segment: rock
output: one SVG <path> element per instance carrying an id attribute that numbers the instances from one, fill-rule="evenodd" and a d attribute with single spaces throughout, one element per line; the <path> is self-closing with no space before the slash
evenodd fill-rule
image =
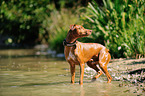
<path id="1" fill-rule="evenodd" d="M 62 53 L 60 53 L 55 56 L 57 57 L 64 57 L 66 56 Z"/>

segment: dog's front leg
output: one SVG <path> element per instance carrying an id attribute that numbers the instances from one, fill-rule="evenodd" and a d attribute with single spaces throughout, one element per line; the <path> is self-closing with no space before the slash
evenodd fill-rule
<path id="1" fill-rule="evenodd" d="M 84 71 L 85 64 L 84 63 L 80 63 L 80 82 L 79 82 L 81 86 L 83 83 Z"/>
<path id="2" fill-rule="evenodd" d="M 74 84 L 75 76 L 75 64 L 70 64 L 70 67 L 71 71 L 70 69 L 71 73 L 71 83 Z"/>

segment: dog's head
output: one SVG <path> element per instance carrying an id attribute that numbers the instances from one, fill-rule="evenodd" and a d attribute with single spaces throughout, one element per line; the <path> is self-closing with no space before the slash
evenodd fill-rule
<path id="1" fill-rule="evenodd" d="M 73 25 L 70 25 L 70 30 L 73 34 L 74 35 L 78 37 L 78 38 L 83 37 L 85 37 L 91 35 L 92 31 L 93 30 L 86 29 L 80 25 L 75 25 L 77 24 Z"/>

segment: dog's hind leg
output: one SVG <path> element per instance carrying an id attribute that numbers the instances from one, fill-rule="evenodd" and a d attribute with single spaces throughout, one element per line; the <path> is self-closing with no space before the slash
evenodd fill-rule
<path id="1" fill-rule="evenodd" d="M 109 73 L 107 69 L 107 65 L 109 62 L 111 58 L 110 53 L 105 51 L 104 51 L 100 53 L 99 60 L 99 65 L 103 72 L 106 74 L 108 81 L 107 83 L 110 83 L 112 79 L 112 78 Z"/>
<path id="2" fill-rule="evenodd" d="M 95 62 L 89 61 L 88 60 L 87 64 L 89 67 L 94 69 L 98 74 L 94 77 L 93 78 L 92 80 L 94 81 L 96 79 L 101 76 L 103 72 L 97 68 L 96 64 L 98 64 L 98 61 Z"/>
<path id="3" fill-rule="evenodd" d="M 100 67 L 105 74 L 106 74 L 108 81 L 107 83 L 110 83 L 112 79 L 112 78 L 109 73 L 107 69 L 107 66 L 102 66 L 102 64 L 100 64 Z"/>

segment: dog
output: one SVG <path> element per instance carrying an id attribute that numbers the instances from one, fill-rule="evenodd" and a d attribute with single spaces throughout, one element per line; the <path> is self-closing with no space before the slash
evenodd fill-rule
<path id="1" fill-rule="evenodd" d="M 106 74 L 108 81 L 108 83 L 110 83 L 112 79 L 112 78 L 109 73 L 107 69 L 107 65 L 109 62 L 111 58 L 111 56 L 108 49 L 102 45 L 97 43 L 84 43 L 77 41 L 78 38 L 85 37 L 91 35 L 92 31 L 93 30 L 85 29 L 83 26 L 74 24 L 75 25 L 70 25 L 70 29 L 67 35 L 65 40 L 63 42 L 64 47 L 64 52 L 66 61 L 70 64 L 71 78 L 71 83 L 74 84 L 75 76 L 75 65 L 79 65 L 80 67 L 80 82 L 79 80 L 80 85 L 83 85 L 84 70 L 85 64 L 86 62 L 88 66 L 92 68 L 98 73 L 93 79 L 96 79 L 104 73 Z M 100 68 L 97 67 L 98 64 Z"/>

